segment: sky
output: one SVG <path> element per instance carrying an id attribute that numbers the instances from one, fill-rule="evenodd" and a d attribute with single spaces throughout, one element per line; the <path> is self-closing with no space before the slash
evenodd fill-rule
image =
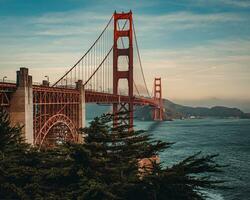
<path id="1" fill-rule="evenodd" d="M 98 36 L 115 10 L 124 12 L 132 10 L 143 67 L 148 87 L 152 88 L 154 77 L 161 77 L 163 86 L 163 96 L 178 103 L 197 106 L 207 106 L 222 105 L 240 108 L 250 113 L 250 0 L 180 0 L 176 1 L 168 0 L 122 0 L 93 0 L 89 1 L 83 0 L 0 0 L 0 78 L 6 76 L 11 80 L 15 80 L 15 71 L 20 67 L 28 67 L 34 81 L 41 82 L 45 75 L 49 75 L 52 82 L 59 77 L 83 55 Z"/>

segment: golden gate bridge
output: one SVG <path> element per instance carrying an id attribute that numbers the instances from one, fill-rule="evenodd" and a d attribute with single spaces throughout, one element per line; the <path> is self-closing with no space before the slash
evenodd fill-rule
<path id="1" fill-rule="evenodd" d="M 16 83 L 12 83 L 7 81 L 0 82 L 0 105 L 9 112 L 11 124 L 17 124 L 24 125 L 23 131 L 26 141 L 37 146 L 42 147 L 54 146 L 62 141 L 67 140 L 75 142 L 82 142 L 82 138 L 78 133 L 78 129 L 85 126 L 85 103 L 96 103 L 111 104 L 113 107 L 113 122 L 114 126 L 120 123 L 127 125 L 131 131 L 133 127 L 134 116 L 133 113 L 135 105 L 142 106 L 147 105 L 153 107 L 153 120 L 163 120 L 163 109 L 161 79 L 156 77 L 154 80 L 153 95 L 150 95 L 146 82 L 143 69 L 131 10 L 129 13 L 114 13 L 101 33 L 89 49 L 75 64 L 51 86 L 47 80 L 40 84 L 34 84 L 27 68 L 21 68 L 17 73 Z M 118 117 L 118 112 L 127 112 L 129 117 Z"/>

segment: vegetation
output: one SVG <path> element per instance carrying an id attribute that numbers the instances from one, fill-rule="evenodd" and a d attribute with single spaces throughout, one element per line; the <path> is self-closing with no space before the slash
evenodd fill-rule
<path id="1" fill-rule="evenodd" d="M 104 115 L 93 120 L 88 128 L 85 128 L 79 131 L 86 134 L 85 144 L 75 144 L 67 143 L 50 150 L 39 150 L 25 143 L 21 135 L 21 127 L 11 127 L 7 113 L 1 110 L 0 117 L 0 199 L 83 199 L 94 200 L 107 199 L 111 200 L 120 199 L 131 199 L 160 200 L 165 199 L 174 200 L 205 199 L 201 191 L 205 188 L 209 189 L 221 187 L 221 181 L 211 180 L 207 174 L 221 172 L 221 167 L 214 162 L 215 155 L 211 155 L 203 157 L 198 153 L 171 167 L 164 167 L 155 159 L 147 159 L 151 165 L 142 165 L 141 162 L 143 158 L 156 158 L 159 152 L 166 150 L 171 144 L 160 141 L 153 140 L 150 134 L 143 131 L 138 131 L 128 132 L 126 125 L 119 124 L 116 128 L 112 128 L 112 115 Z M 125 117 L 122 113 L 120 117 Z"/>
<path id="2" fill-rule="evenodd" d="M 245 113 L 239 109 L 220 106 L 216 106 L 211 108 L 203 107 L 195 107 L 185 106 L 178 104 L 172 102 L 166 99 L 163 99 L 163 104 L 165 109 L 165 113 L 167 118 L 167 120 L 172 119 L 176 119 L 189 118 L 190 116 L 201 117 L 206 117 L 227 118 L 232 117 L 239 118 L 250 118 L 249 114 Z M 137 109 L 136 116 L 139 119 L 148 120 L 152 120 L 152 116 L 150 115 L 150 111 L 152 108 L 145 106 L 145 107 Z"/>

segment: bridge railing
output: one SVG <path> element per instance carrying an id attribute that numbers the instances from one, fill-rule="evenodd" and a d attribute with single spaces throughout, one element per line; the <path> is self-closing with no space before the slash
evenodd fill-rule
<path id="1" fill-rule="evenodd" d="M 16 83 L 16 81 L 14 80 L 10 80 L 4 79 L 4 81 L 2 80 L 0 80 L 0 83 Z"/>
<path id="2" fill-rule="evenodd" d="M 39 86 L 43 85 L 42 84 L 41 82 L 32 82 L 32 85 Z"/>

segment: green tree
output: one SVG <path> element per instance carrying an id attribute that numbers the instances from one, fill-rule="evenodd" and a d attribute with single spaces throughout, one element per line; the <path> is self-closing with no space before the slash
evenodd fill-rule
<path id="1" fill-rule="evenodd" d="M 81 190 L 79 189 L 81 184 L 86 181 L 84 170 L 86 166 L 87 156 L 82 145 L 76 144 L 65 144 L 53 149 L 44 149 L 40 150 L 27 144 L 22 137 L 22 127 L 18 126 L 11 126 L 8 113 L 2 109 L 0 111 L 0 189 L 0 199 L 76 199 L 79 195 Z"/>
<path id="2" fill-rule="evenodd" d="M 182 199 L 205 199 L 201 191 L 204 189 L 220 188 L 222 181 L 216 181 L 209 178 L 208 174 L 221 172 L 221 166 L 213 162 L 216 155 L 202 156 L 199 153 L 192 156 L 171 167 L 162 167 L 161 163 L 157 163 L 155 159 L 149 160 L 152 164 L 142 169 L 138 162 L 144 158 L 151 158 L 158 156 L 159 152 L 166 150 L 172 144 L 159 141 L 153 140 L 151 135 L 143 131 L 128 131 L 128 126 L 121 124 L 112 129 L 112 115 L 107 114 L 96 118 L 91 122 L 88 128 L 82 130 L 87 135 L 84 146 L 90 153 L 90 168 L 91 174 L 102 181 L 101 184 L 108 186 L 108 190 L 104 187 L 105 191 L 108 191 L 113 195 L 114 199 L 173 199 L 177 200 Z M 124 118 L 125 113 L 121 113 L 119 118 Z"/>
<path id="3" fill-rule="evenodd" d="M 205 188 L 219 188 L 222 182 L 213 180 L 207 174 L 221 172 L 221 167 L 214 162 L 215 155 L 207 156 L 203 157 L 198 154 L 194 155 L 171 167 L 164 167 L 153 159 L 148 161 L 151 162 L 149 166 L 142 167 L 139 162 L 145 158 L 152 158 L 158 155 L 160 151 L 164 151 L 172 144 L 154 140 L 151 135 L 143 131 L 128 131 L 128 126 L 121 124 L 114 128 L 112 126 L 112 115 L 104 115 L 95 119 L 91 122 L 89 127 L 79 130 L 86 136 L 84 144 L 77 144 L 67 143 L 59 146 L 53 149 L 44 149 L 40 150 L 25 143 L 21 133 L 22 127 L 15 126 L 11 126 L 8 115 L 5 111 L 0 109 L 0 199 L 81 199 L 96 200 L 102 199 L 106 200 L 123 199 L 167 199 L 174 200 L 195 199 L 199 200 L 204 199 L 203 195 L 201 191 Z M 120 113 L 120 119 L 126 118 L 126 113 Z"/>
<path id="4" fill-rule="evenodd" d="M 25 143 L 21 133 L 22 127 L 18 126 L 14 126 L 14 127 L 10 125 L 9 117 L 6 111 L 0 108 L 0 184 L 0 199 L 29 199 L 29 196 L 25 189 L 28 188 L 32 178 L 34 171 L 31 166 L 33 162 L 37 162 L 35 160 L 31 160 L 29 155 L 33 153 L 32 149 L 29 145 Z"/>

